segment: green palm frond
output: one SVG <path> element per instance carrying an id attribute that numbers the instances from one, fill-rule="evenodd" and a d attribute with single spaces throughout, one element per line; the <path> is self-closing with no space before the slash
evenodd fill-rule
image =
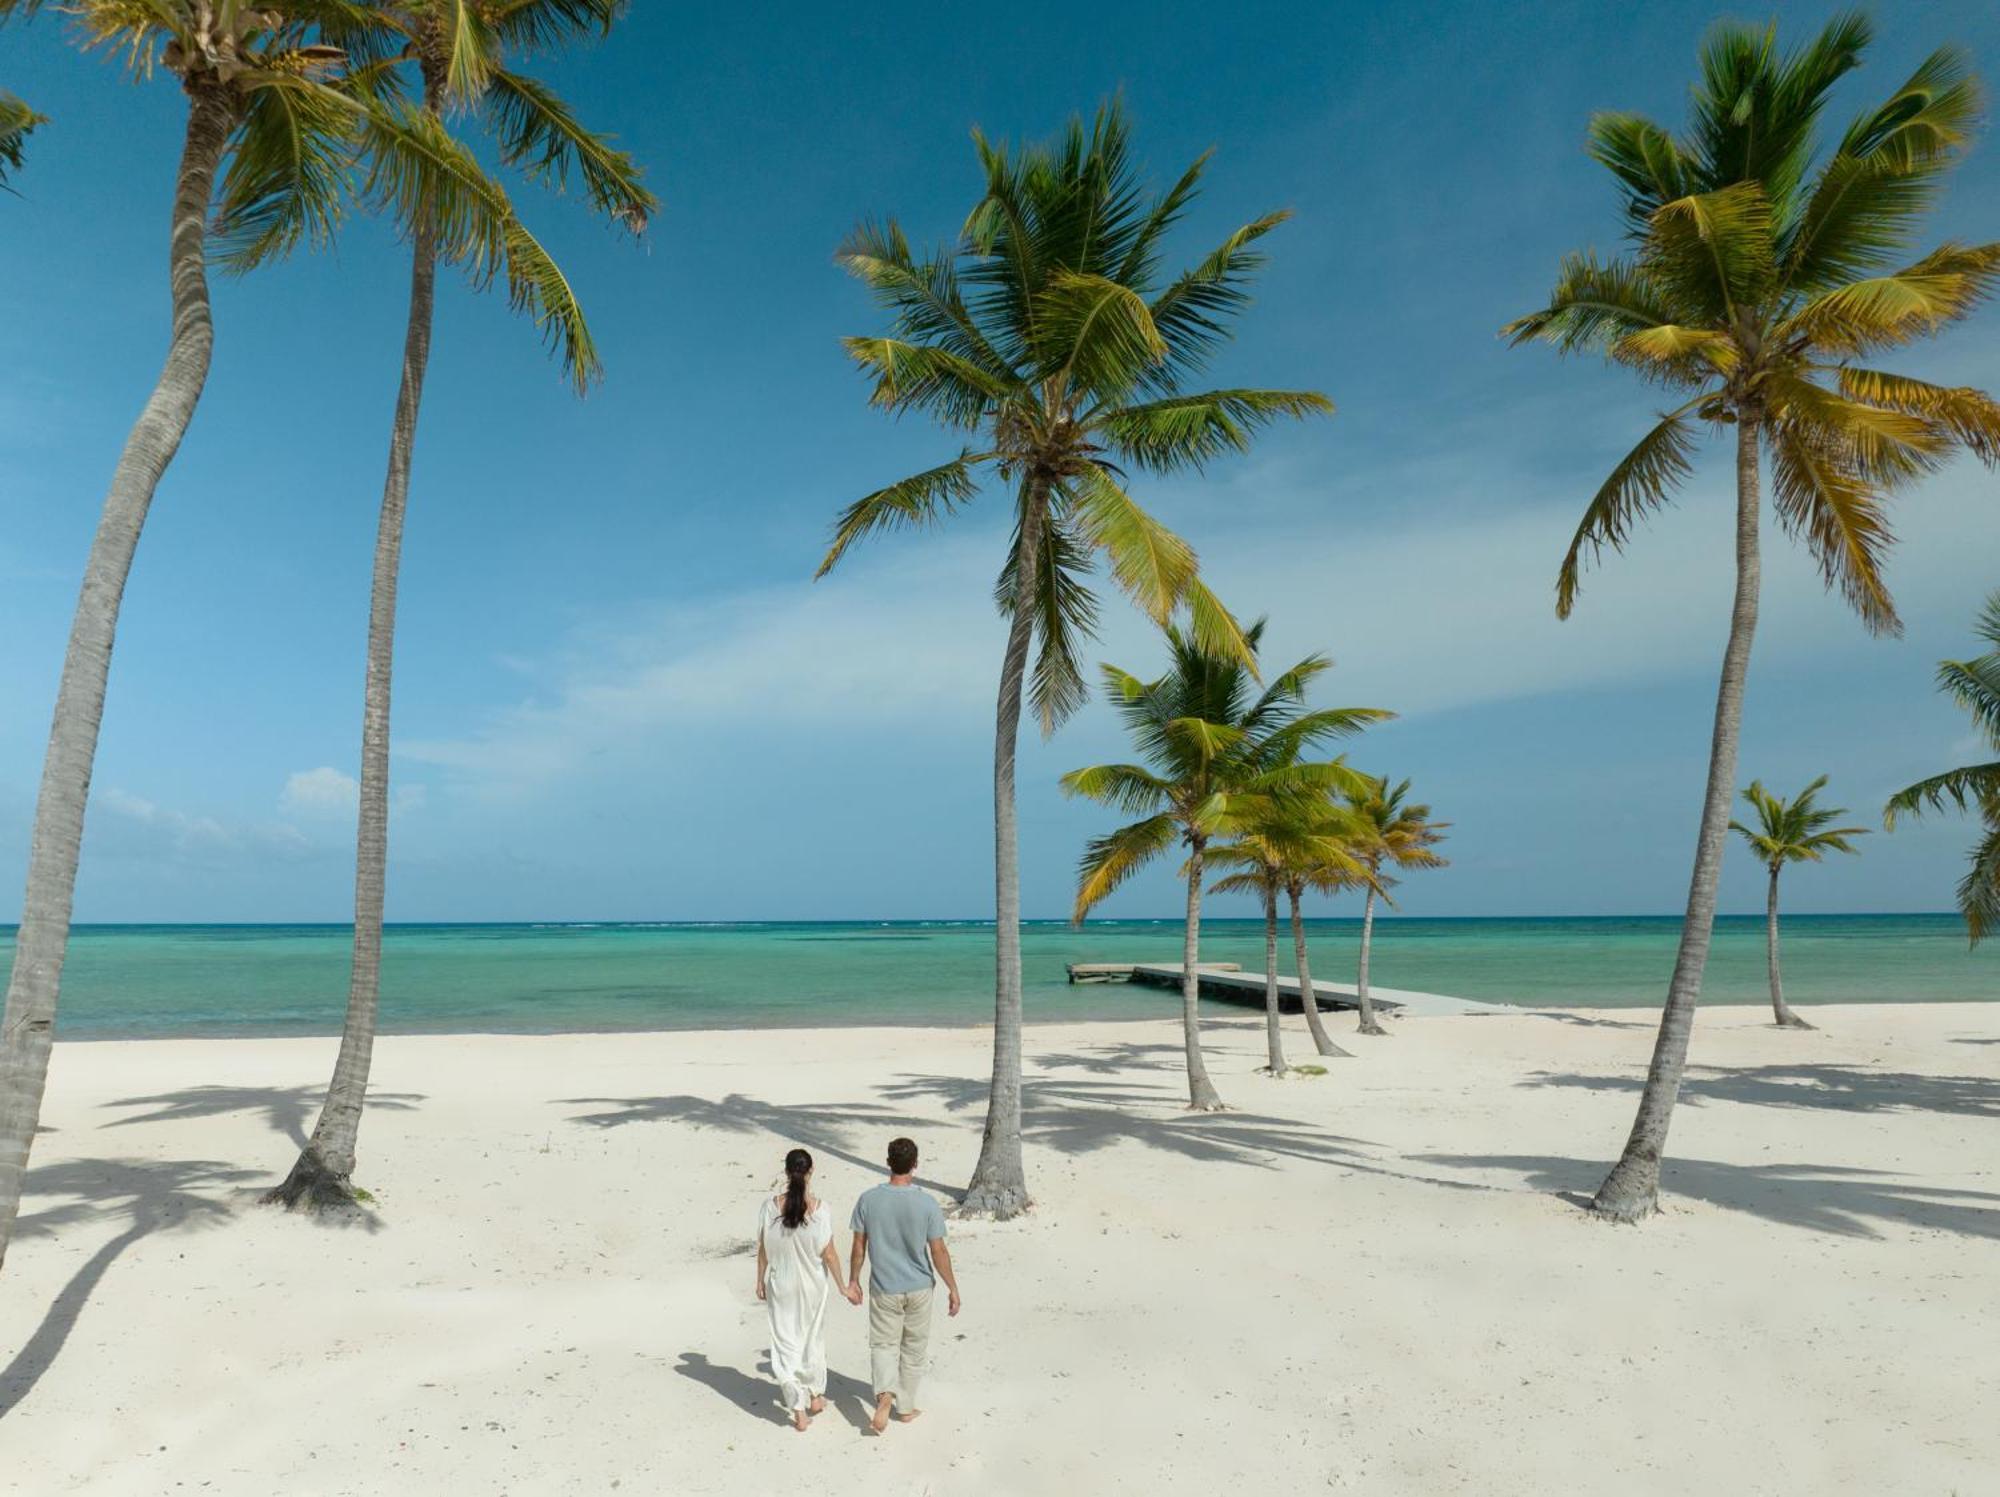
<path id="1" fill-rule="evenodd" d="M 2000 242 L 1973 246 L 1947 244 L 1900 271 L 1846 282 L 1818 294 L 1777 324 L 1773 336 L 1781 341 L 1810 345 L 1831 356 L 1856 357 L 1910 343 L 1967 317 L 1984 302 L 2000 278 Z"/>
<path id="2" fill-rule="evenodd" d="M 1639 237 L 1662 205 L 1689 195 L 1695 188 L 1695 164 L 1686 157 L 1669 132 L 1643 116 L 1607 110 L 1591 117 L 1588 134 L 1588 154 L 1611 170 L 1622 186 L 1629 225 Z"/>
<path id="3" fill-rule="evenodd" d="M 47 118 L 32 109 L 15 95 L 0 90 L 0 188 L 6 188 L 8 171 L 20 171 L 24 158 L 23 151 L 27 137 L 38 127 L 47 123 Z"/>
<path id="4" fill-rule="evenodd" d="M 1899 634 L 1902 626 L 1882 575 L 1886 553 L 1893 540 L 1878 494 L 1851 466 L 1840 449 L 1796 425 L 1780 425 L 1772 436 L 1772 501 L 1781 522 L 1790 533 L 1804 537 L 1828 587 L 1836 587 L 1872 633 Z"/>
<path id="5" fill-rule="evenodd" d="M 1929 777 L 1901 790 L 1889 800 L 1885 808 L 1885 828 L 1893 830 L 1899 818 L 1921 816 L 1928 811 L 1943 811 L 1948 806 L 1961 812 L 1978 810 L 1985 802 L 2000 793 L 2000 761 L 1957 768 Z"/>
<path id="6" fill-rule="evenodd" d="M 521 167 L 536 183 L 564 187 L 572 170 L 581 178 L 593 209 L 634 233 L 641 233 L 660 204 L 643 182 L 644 173 L 629 152 L 614 147 L 606 136 L 588 131 L 554 90 L 539 81 L 496 65 L 486 74 L 484 99 L 505 163 Z"/>
<path id="7" fill-rule="evenodd" d="M 1775 276 L 1772 203 L 1763 185 L 1756 181 L 1743 181 L 1716 190 L 1674 200 L 1660 207 L 1640 251 L 1640 263 L 1647 280 L 1675 304 L 1689 309 L 1696 315 L 1686 321 L 1732 322 L 1739 306 L 1755 304 L 1771 289 Z"/>
<path id="8" fill-rule="evenodd" d="M 1589 252 L 1565 256 L 1545 308 L 1509 323 L 1500 332 L 1516 346 L 1532 340 L 1551 342 L 1563 353 L 1601 352 L 1636 333 L 1674 323 L 1677 312 L 1642 267 L 1631 260 L 1602 261 Z"/>
<path id="9" fill-rule="evenodd" d="M 1173 816 L 1163 813 L 1128 825 L 1088 843 L 1079 866 L 1079 884 L 1072 915 L 1073 922 L 1080 924 L 1089 911 L 1137 872 L 1166 853 L 1176 838 L 1177 826 Z"/>
<path id="10" fill-rule="evenodd" d="M 591 35 L 606 35 L 625 8 L 626 0 L 498 0 L 487 7 L 493 33 L 504 44 L 524 52 L 550 52 Z"/>
<path id="11" fill-rule="evenodd" d="M 1137 386 L 1150 368 L 1166 357 L 1166 345 L 1143 298 L 1135 290 L 1104 277 L 1062 271 L 1034 299 L 1038 374 L 1091 393 L 1098 399 L 1114 398 Z"/>
<path id="12" fill-rule="evenodd" d="M 976 467 L 992 455 L 964 451 L 951 462 L 910 476 L 867 495 L 844 509 L 836 522 L 833 540 L 815 575 L 826 576 L 856 540 L 879 531 L 903 528 L 923 528 L 937 523 L 956 508 L 970 501 L 977 491 Z"/>
<path id="13" fill-rule="evenodd" d="M 444 51 L 444 86 L 447 99 L 463 108 L 480 102 L 501 60 L 500 40 L 479 0 L 434 0 L 435 9 L 441 13 Z"/>
<path id="14" fill-rule="evenodd" d="M 1098 605 L 1089 585 L 1092 563 L 1091 549 L 1074 535 L 1065 519 L 1050 515 L 1042 524 L 1040 557 L 1036 572 L 1035 633 L 1038 645 L 1028 687 L 1029 702 L 1044 736 L 1049 736 L 1088 701 L 1088 688 L 1083 672 L 1081 645 L 1096 636 Z M 1012 615 L 1019 570 L 1019 524 L 996 590 L 996 601 L 1004 618 Z"/>
<path id="15" fill-rule="evenodd" d="M 1068 514 L 1083 541 L 1104 554 L 1114 581 L 1144 613 L 1161 626 L 1168 622 L 1196 575 L 1196 557 L 1186 543 L 1137 504 L 1103 468 L 1092 464 L 1071 482 Z"/>
<path id="16" fill-rule="evenodd" d="M 1957 902 L 1966 924 L 1970 942 L 1975 945 L 2000 928 L 2000 790 L 1982 800 L 1981 814 L 1984 831 L 1970 853 L 1969 867 L 1956 889 Z"/>
<path id="17" fill-rule="evenodd" d="M 1292 215 L 1282 211 L 1264 215 L 1237 229 L 1195 266 L 1176 279 L 1150 305 L 1151 318 L 1168 351 L 1153 387 L 1163 389 L 1203 368 L 1216 348 L 1229 337 L 1229 322 L 1250 303 L 1249 284 L 1268 259 L 1255 245 Z"/>
<path id="18" fill-rule="evenodd" d="M 1010 394 L 1008 382 L 947 347 L 882 337 L 847 337 L 841 341 L 850 358 L 875 381 L 870 403 L 886 410 L 925 410 L 948 426 L 970 429 L 981 425 L 996 402 Z"/>
<path id="19" fill-rule="evenodd" d="M 303 240 L 316 248 L 330 241 L 352 191 L 352 159 L 358 114 L 353 104 L 329 86 L 289 72 L 275 71 L 259 75 L 260 85 L 250 95 L 219 193 L 214 244 L 223 265 L 240 274 L 288 254 Z"/>
<path id="20" fill-rule="evenodd" d="M 1616 466 L 1595 495 L 1575 533 L 1560 568 L 1557 583 L 1557 616 L 1566 620 L 1574 609 L 1586 547 L 1594 561 L 1608 548 L 1622 551 L 1639 519 L 1664 505 L 1691 473 L 1695 438 L 1688 418 L 1701 402 L 1698 398 L 1664 415 L 1658 424 Z"/>
<path id="21" fill-rule="evenodd" d="M 1140 467 L 1161 474 L 1200 468 L 1208 461 L 1227 452 L 1248 452 L 1252 432 L 1279 418 L 1302 419 L 1311 415 L 1331 415 L 1334 407 L 1325 397 L 1311 392 L 1230 389 L 1167 397 L 1134 405 L 1121 405 L 1104 413 L 1095 423 L 1115 452 Z"/>
<path id="22" fill-rule="evenodd" d="M 2000 404 L 1976 388 L 1939 386 L 1903 376 L 1842 365 L 1838 373 L 1839 388 L 1850 400 L 1923 418 L 1937 426 L 1990 467 L 2000 462 Z"/>

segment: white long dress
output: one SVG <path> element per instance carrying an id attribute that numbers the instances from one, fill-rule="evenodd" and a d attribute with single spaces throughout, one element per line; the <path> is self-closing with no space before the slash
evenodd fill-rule
<path id="1" fill-rule="evenodd" d="M 831 1215 L 824 1201 L 817 1204 L 797 1229 L 785 1227 L 778 1202 L 767 1197 L 760 1211 L 759 1234 L 767 1259 L 766 1298 L 770 1335 L 769 1359 L 780 1389 L 779 1403 L 788 1410 L 799 1411 L 824 1394 L 827 1379 L 823 1321 L 833 1285 L 821 1257 L 832 1238 Z"/>

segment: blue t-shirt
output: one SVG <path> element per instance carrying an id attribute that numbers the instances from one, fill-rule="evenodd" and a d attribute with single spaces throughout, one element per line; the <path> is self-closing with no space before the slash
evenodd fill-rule
<path id="1" fill-rule="evenodd" d="M 935 1284 L 928 1249 L 929 1241 L 946 1237 L 945 1216 L 933 1195 L 916 1185 L 897 1186 L 884 1183 L 865 1191 L 856 1201 L 849 1226 L 855 1231 L 867 1234 L 871 1289 L 883 1293 L 907 1293 L 928 1289 Z"/>

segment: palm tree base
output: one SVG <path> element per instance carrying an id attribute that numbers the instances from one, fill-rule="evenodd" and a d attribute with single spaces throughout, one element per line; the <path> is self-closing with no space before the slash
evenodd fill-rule
<path id="1" fill-rule="evenodd" d="M 958 1205 L 954 1214 L 962 1218 L 1007 1220 L 1026 1213 L 1034 1204 L 1023 1183 L 987 1183 L 975 1182 Z"/>
<path id="2" fill-rule="evenodd" d="M 1774 1027 L 1789 1029 L 1810 1031 L 1817 1030 L 1815 1026 L 1804 1020 L 1794 1013 L 1788 1011 L 1777 1016 L 1774 1020 Z"/>
<path id="3" fill-rule="evenodd" d="M 1231 1108 L 1216 1095 L 1201 1099 L 1191 1100 L 1186 1106 L 1184 1110 L 1191 1112 L 1212 1113 L 1230 1112 Z"/>
<path id="4" fill-rule="evenodd" d="M 363 1201 L 348 1177 L 334 1172 L 310 1146 L 303 1150 L 285 1181 L 261 1197 L 261 1204 L 280 1206 L 287 1210 L 326 1216 L 356 1216 L 364 1213 Z"/>
<path id="5" fill-rule="evenodd" d="M 1600 1219 L 1623 1224 L 1633 1224 L 1659 1212 L 1658 1163 L 1627 1157 L 1618 1163 L 1600 1186 L 1588 1207 L 1591 1214 Z"/>
<path id="6" fill-rule="evenodd" d="M 1389 1032 L 1373 1019 L 1364 1019 L 1357 1027 L 1355 1032 L 1362 1035 L 1374 1037 L 1389 1037 Z"/>
<path id="7" fill-rule="evenodd" d="M 1328 1039 L 1320 1041 L 1316 1044 L 1316 1051 L 1321 1057 L 1338 1058 L 1355 1058 L 1352 1052 L 1347 1051 Z"/>

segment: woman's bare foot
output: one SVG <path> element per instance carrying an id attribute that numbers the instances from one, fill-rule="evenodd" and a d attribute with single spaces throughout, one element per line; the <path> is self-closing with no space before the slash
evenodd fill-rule
<path id="1" fill-rule="evenodd" d="M 802 1433 L 808 1431 L 810 1416 L 806 1410 L 793 1410 L 792 1419 L 795 1430 Z"/>
<path id="2" fill-rule="evenodd" d="M 875 1411 L 870 1421 L 870 1429 L 877 1435 L 883 1434 L 889 1422 L 892 1400 L 888 1395 L 878 1399 Z"/>
<path id="3" fill-rule="evenodd" d="M 913 1410 L 900 1413 L 896 1416 L 899 1422 L 907 1424 L 917 1419 L 921 1414 L 922 1410 Z"/>
<path id="4" fill-rule="evenodd" d="M 808 1414 L 817 1415 L 824 1412 L 827 1406 L 825 1398 L 821 1396 L 815 1396 L 808 1407 Z"/>

